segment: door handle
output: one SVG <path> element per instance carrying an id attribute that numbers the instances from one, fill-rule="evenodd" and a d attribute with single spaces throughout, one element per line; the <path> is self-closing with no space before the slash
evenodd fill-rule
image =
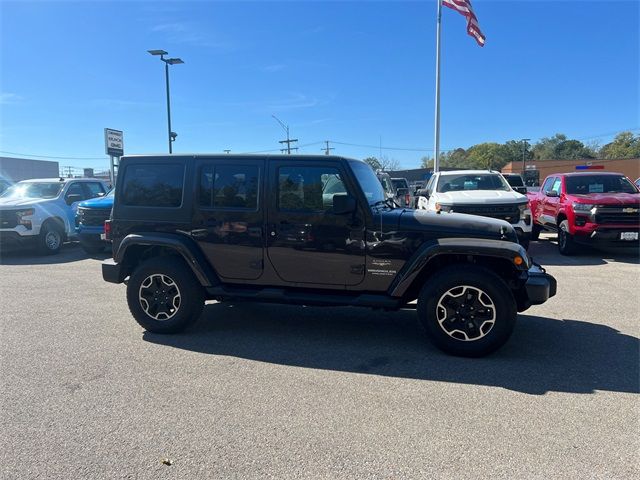
<path id="1" fill-rule="evenodd" d="M 189 234 L 194 238 L 204 238 L 208 236 L 208 230 L 206 229 L 196 229 L 189 232 Z"/>

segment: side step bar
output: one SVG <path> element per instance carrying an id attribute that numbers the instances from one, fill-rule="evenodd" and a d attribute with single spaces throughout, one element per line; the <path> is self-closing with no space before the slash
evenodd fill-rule
<path id="1" fill-rule="evenodd" d="M 321 306 L 355 306 L 396 310 L 402 308 L 416 308 L 414 304 L 403 305 L 401 300 L 384 295 L 374 294 L 345 294 L 317 293 L 305 291 L 297 291 L 292 289 L 276 288 L 251 289 L 245 288 L 237 288 L 221 285 L 206 288 L 209 298 L 239 299 L 260 302 L 284 303 Z"/>

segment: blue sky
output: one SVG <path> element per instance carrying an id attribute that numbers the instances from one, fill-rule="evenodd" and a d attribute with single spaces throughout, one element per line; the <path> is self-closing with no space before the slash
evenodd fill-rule
<path id="1" fill-rule="evenodd" d="M 406 168 L 416 167 L 433 146 L 433 128 L 436 0 L 406 2 L 303 2 L 209 2 L 1 1 L 0 150 L 44 156 L 81 157 L 59 161 L 61 165 L 105 167 L 103 127 L 124 129 L 126 153 L 166 152 L 166 110 L 163 64 L 145 51 L 163 48 L 186 63 L 171 67 L 172 125 L 178 135 L 174 152 L 249 152 L 278 149 L 284 132 L 270 115 L 274 114 L 290 125 L 292 138 L 298 138 L 302 153 L 319 153 L 324 140 L 365 146 L 332 144 L 335 153 L 355 157 L 378 156 L 380 139 L 386 156 L 397 159 Z M 474 7 L 487 41 L 482 49 L 466 34 L 464 17 L 444 8 L 442 46 L 442 149 L 466 147 L 479 142 L 550 136 L 559 131 L 575 138 L 607 142 L 617 131 L 640 128 L 639 99 L 639 1 L 492 1 L 474 0 Z M 427 151 L 395 150 L 390 148 L 423 149 Z"/>

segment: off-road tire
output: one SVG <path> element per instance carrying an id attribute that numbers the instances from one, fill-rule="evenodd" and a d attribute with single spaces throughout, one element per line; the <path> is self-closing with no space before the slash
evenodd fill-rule
<path id="1" fill-rule="evenodd" d="M 446 353 L 468 357 L 478 357 L 487 355 L 495 351 L 505 344 L 513 332 L 517 315 L 516 303 L 509 287 L 500 277 L 490 270 L 472 265 L 458 265 L 445 268 L 428 279 L 418 296 L 418 318 L 433 344 Z M 479 320 L 469 318 L 473 313 L 468 310 L 475 304 L 473 299 L 469 305 L 462 304 L 466 309 L 462 316 L 457 315 L 456 308 L 443 307 L 442 303 L 453 299 L 448 297 L 450 292 L 457 293 L 461 288 L 463 293 L 457 301 L 464 300 L 469 293 L 480 291 L 487 295 L 477 294 L 487 304 L 493 304 L 493 309 L 482 306 L 481 310 L 476 308 L 475 312 L 487 316 Z M 475 331 L 479 335 L 476 340 L 472 334 L 466 336 L 472 340 L 466 340 L 458 332 L 458 326 L 465 331 L 465 335 Z M 468 329 L 467 325 L 471 323 L 480 323 L 480 328 Z M 445 328 L 454 331 L 453 335 L 446 333 Z M 486 319 L 493 315 L 493 325 Z M 444 317 L 448 318 L 442 321 L 443 327 L 438 319 Z M 460 320 L 466 315 L 466 320 Z M 448 321 L 455 316 L 455 320 Z"/>
<path id="2" fill-rule="evenodd" d="M 127 300 L 129 308 L 134 318 L 142 327 L 148 331 L 167 334 L 180 332 L 196 321 L 200 316 L 204 307 L 205 295 L 203 288 L 198 282 L 192 272 L 180 257 L 166 256 L 152 258 L 139 265 L 130 277 L 127 286 Z M 173 308 L 177 289 L 179 297 L 177 307 L 173 313 L 169 310 L 169 305 Z M 153 306 L 163 300 L 167 303 L 160 306 L 159 310 L 167 310 L 159 312 Z M 146 300 L 142 302 L 141 297 L 147 297 L 151 303 L 145 304 Z M 157 318 L 160 314 L 166 318 L 161 319 Z M 161 285 L 156 288 L 157 283 Z"/>
<path id="3" fill-rule="evenodd" d="M 42 226 L 37 240 L 38 246 L 38 250 L 41 254 L 50 255 L 58 254 L 63 245 L 65 236 L 63 227 L 57 222 L 52 220 L 47 220 Z"/>
<path id="4" fill-rule="evenodd" d="M 560 254 L 567 256 L 577 253 L 578 248 L 572 236 L 569 232 L 569 224 L 567 220 L 563 220 L 559 225 L 558 230 L 558 247 Z"/>

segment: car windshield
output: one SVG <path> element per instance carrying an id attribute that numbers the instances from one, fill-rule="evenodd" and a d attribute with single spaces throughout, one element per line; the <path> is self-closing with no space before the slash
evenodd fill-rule
<path id="1" fill-rule="evenodd" d="M 350 161 L 349 163 L 354 174 L 366 198 L 370 205 L 385 201 L 385 195 L 381 184 L 372 168 L 368 165 L 362 162 L 356 161 Z"/>
<path id="2" fill-rule="evenodd" d="M 408 188 L 407 181 L 404 179 L 391 179 L 393 185 L 396 189 L 403 188 Z"/>
<path id="3" fill-rule="evenodd" d="M 498 190 L 507 191 L 512 190 L 502 176 L 498 174 L 480 174 L 468 173 L 466 174 L 451 174 L 443 175 L 438 179 L 438 183 L 436 191 L 442 193 L 454 191 L 487 190 Z"/>
<path id="4" fill-rule="evenodd" d="M 637 189 L 627 178 L 622 175 L 576 175 L 574 176 L 567 176 L 565 180 L 566 184 L 566 190 L 568 194 L 614 193 L 638 193 Z"/>
<path id="5" fill-rule="evenodd" d="M 509 184 L 513 187 L 525 186 L 524 185 L 523 181 L 520 175 L 506 175 L 505 178 Z"/>
<path id="6" fill-rule="evenodd" d="M 0 197 L 5 199 L 10 198 L 21 199 L 25 198 L 44 199 L 49 199 L 56 198 L 59 194 L 62 188 L 63 184 L 62 182 L 20 182 L 8 188 Z"/>

